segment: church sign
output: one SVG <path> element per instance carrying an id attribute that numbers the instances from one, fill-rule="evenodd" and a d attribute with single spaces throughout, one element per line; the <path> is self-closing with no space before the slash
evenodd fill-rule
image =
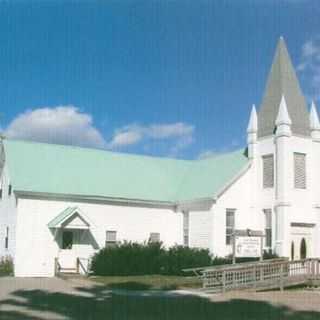
<path id="1" fill-rule="evenodd" d="M 260 258 L 262 261 L 263 253 L 263 239 L 264 235 L 262 231 L 246 229 L 247 230 L 235 230 L 233 234 L 233 263 L 235 263 L 237 258 Z"/>
<path id="2" fill-rule="evenodd" d="M 248 236 L 246 237 L 237 237 L 235 243 L 235 256 L 239 258 L 246 257 L 248 257 L 257 258 L 261 256 L 261 237 L 252 237 Z"/>

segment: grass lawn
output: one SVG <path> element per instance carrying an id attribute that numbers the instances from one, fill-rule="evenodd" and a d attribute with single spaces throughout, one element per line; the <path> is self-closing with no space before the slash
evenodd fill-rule
<path id="1" fill-rule="evenodd" d="M 144 290 L 171 290 L 191 288 L 200 288 L 202 285 L 201 281 L 196 277 L 170 276 L 158 275 L 144 275 L 140 276 L 93 276 L 89 278 L 96 282 L 104 284 L 107 288 L 114 289 Z"/>

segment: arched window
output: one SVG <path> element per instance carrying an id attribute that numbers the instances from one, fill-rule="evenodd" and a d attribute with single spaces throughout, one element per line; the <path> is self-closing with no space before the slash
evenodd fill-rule
<path id="1" fill-rule="evenodd" d="M 294 243 L 292 240 L 291 247 L 291 260 L 294 260 Z"/>
<path id="2" fill-rule="evenodd" d="M 307 255 L 307 249 L 306 242 L 305 238 L 302 238 L 300 246 L 300 259 L 306 259 Z"/>

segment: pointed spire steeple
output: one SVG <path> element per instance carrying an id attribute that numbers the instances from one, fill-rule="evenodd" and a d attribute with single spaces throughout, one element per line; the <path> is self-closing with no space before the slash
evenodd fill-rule
<path id="1" fill-rule="evenodd" d="M 247 133 L 257 133 L 258 127 L 257 113 L 256 110 L 255 105 L 253 104 L 250 116 L 249 123 L 247 129 Z"/>
<path id="2" fill-rule="evenodd" d="M 320 130 L 320 124 L 318 115 L 316 107 L 314 102 L 313 100 L 311 104 L 310 115 L 310 129 L 313 130 Z"/>
<path id="3" fill-rule="evenodd" d="M 286 101 L 284 95 L 282 95 L 278 114 L 275 123 L 277 127 L 281 125 L 289 125 L 289 127 L 292 123 L 292 122 L 288 113 L 288 111 Z"/>
<path id="4" fill-rule="evenodd" d="M 276 128 L 276 136 L 277 138 L 282 137 L 290 137 L 292 133 L 291 127 L 292 123 L 288 112 L 287 105 L 284 95 L 282 95 L 281 100 L 279 107 L 279 111 L 275 122 Z"/>
<path id="5" fill-rule="evenodd" d="M 274 133 L 276 120 L 278 115 L 280 102 L 283 96 L 285 97 L 287 112 L 292 121 L 292 133 L 298 135 L 309 136 L 309 117 L 305 100 L 302 94 L 299 83 L 283 38 L 284 37 L 280 37 L 276 50 L 271 69 L 269 73 L 264 95 L 258 116 L 259 126 L 258 135 L 259 137 L 271 135 Z"/>

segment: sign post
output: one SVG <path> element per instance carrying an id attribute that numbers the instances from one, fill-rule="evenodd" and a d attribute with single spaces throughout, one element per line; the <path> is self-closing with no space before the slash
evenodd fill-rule
<path id="1" fill-rule="evenodd" d="M 259 231 L 247 229 L 248 230 L 235 230 L 233 234 L 233 257 L 232 261 L 234 265 L 236 262 L 236 258 L 259 258 L 261 262 L 263 259 L 263 239 L 264 235 L 262 231 Z"/>

